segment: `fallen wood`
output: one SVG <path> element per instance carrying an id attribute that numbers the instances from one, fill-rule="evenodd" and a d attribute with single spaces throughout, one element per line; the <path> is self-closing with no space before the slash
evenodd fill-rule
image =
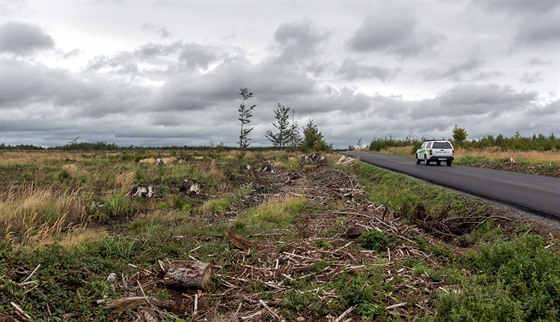
<path id="1" fill-rule="evenodd" d="M 185 192 L 190 195 L 199 195 L 201 191 L 201 187 L 199 183 L 185 179 L 179 189 L 180 192 Z"/>
<path id="2" fill-rule="evenodd" d="M 389 306 L 386 307 L 385 310 L 389 310 L 405 306 L 407 303 L 408 302 L 403 302 L 401 303 L 400 303 Z"/>
<path id="3" fill-rule="evenodd" d="M 270 161 L 263 161 L 262 165 L 259 171 L 264 172 L 266 172 L 275 173 L 275 169 L 274 164 Z"/>
<path id="4" fill-rule="evenodd" d="M 181 261 L 175 261 L 170 263 L 170 267 L 163 279 L 164 284 L 169 287 L 179 290 L 200 289 L 205 290 L 211 281 L 212 277 L 212 263 L 205 263 L 193 260 L 183 260 Z"/>
<path id="5" fill-rule="evenodd" d="M 133 309 L 140 306 L 145 305 L 151 304 L 158 307 L 165 308 L 169 309 L 174 307 L 174 302 L 167 300 L 161 300 L 153 297 L 141 296 L 136 297 L 125 297 L 113 300 L 105 304 L 104 308 L 107 309 L 113 310 L 118 313 L 121 313 L 129 309 Z"/>
<path id="6" fill-rule="evenodd" d="M 155 194 L 153 190 L 152 185 L 146 185 L 148 186 L 142 185 L 134 185 L 128 194 L 129 195 L 131 195 L 131 197 L 152 198 Z"/>
<path id="7" fill-rule="evenodd" d="M 241 250 L 245 250 L 250 249 L 253 245 L 250 241 L 242 237 L 234 232 L 233 228 L 229 228 L 226 235 L 226 239 L 231 243 L 237 248 Z"/>

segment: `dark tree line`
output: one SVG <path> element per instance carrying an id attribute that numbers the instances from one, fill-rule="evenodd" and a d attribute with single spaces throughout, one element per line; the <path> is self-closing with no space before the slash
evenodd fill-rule
<path id="1" fill-rule="evenodd" d="M 456 147 L 467 148 L 481 148 L 498 147 L 503 150 L 518 151 L 527 151 L 531 150 L 544 151 L 560 151 L 560 139 L 551 134 L 547 136 L 543 134 L 535 134 L 529 137 L 523 137 L 518 132 L 509 138 L 501 134 L 496 136 L 490 135 L 485 136 L 477 140 L 466 140 L 466 136 L 461 140 L 453 139 L 449 139 Z M 383 149 L 391 147 L 420 146 L 424 139 L 417 140 L 408 138 L 402 140 L 384 137 L 386 138 L 374 138 L 369 145 L 369 150 L 374 151 L 379 151 Z M 461 135 L 459 138 L 463 138 Z"/>

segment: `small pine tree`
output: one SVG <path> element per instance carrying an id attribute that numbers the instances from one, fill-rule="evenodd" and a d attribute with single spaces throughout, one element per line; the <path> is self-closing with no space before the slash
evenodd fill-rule
<path id="1" fill-rule="evenodd" d="M 242 104 L 240 105 L 239 112 L 239 117 L 238 119 L 241 123 L 241 127 L 239 139 L 239 143 L 240 149 L 248 148 L 250 139 L 248 136 L 253 129 L 254 128 L 243 128 L 246 124 L 250 123 L 252 115 L 253 108 L 257 105 L 253 105 L 248 108 L 245 105 L 245 101 L 252 97 L 253 97 L 253 93 L 249 92 L 247 88 L 242 88 L 239 93 L 243 98 Z"/>
<path id="2" fill-rule="evenodd" d="M 460 143 L 461 143 L 466 140 L 466 139 L 468 135 L 467 131 L 463 128 L 458 128 L 456 124 L 455 126 L 452 133 L 454 141 Z"/>
<path id="3" fill-rule="evenodd" d="M 302 146 L 302 150 L 306 152 L 311 151 L 325 151 L 330 149 L 330 148 L 323 139 L 323 135 L 318 129 L 318 127 L 314 124 L 313 120 L 309 120 L 308 124 L 303 129 L 303 134 L 304 136 Z"/>
<path id="4" fill-rule="evenodd" d="M 292 141 L 290 137 L 292 133 L 289 120 L 290 114 L 290 108 L 283 106 L 279 103 L 274 112 L 277 123 L 272 123 L 273 125 L 278 131 L 277 133 L 274 133 L 270 130 L 267 131 L 265 135 L 272 143 L 274 147 L 284 148 Z"/>

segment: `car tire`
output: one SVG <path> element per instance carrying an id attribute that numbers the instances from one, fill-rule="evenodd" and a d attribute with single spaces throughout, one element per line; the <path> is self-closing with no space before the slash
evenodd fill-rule
<path id="1" fill-rule="evenodd" d="M 416 157 L 416 164 L 420 164 L 421 163 L 421 159 L 417 157 L 419 156 L 416 156 Z"/>
<path id="2" fill-rule="evenodd" d="M 428 166 L 429 165 L 430 161 L 428 160 L 426 155 L 424 155 L 424 157 L 425 165 Z"/>
<path id="3" fill-rule="evenodd" d="M 446 161 L 446 165 L 449 166 L 451 166 L 452 165 L 452 161 Z"/>

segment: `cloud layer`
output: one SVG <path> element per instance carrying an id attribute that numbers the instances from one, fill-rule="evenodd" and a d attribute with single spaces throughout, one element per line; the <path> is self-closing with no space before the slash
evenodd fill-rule
<path id="1" fill-rule="evenodd" d="M 102 141 L 124 145 L 205 145 L 221 143 L 235 147 L 239 128 L 237 109 L 240 103 L 239 88 L 247 87 L 256 94 L 250 103 L 256 104 L 253 120 L 252 146 L 270 145 L 263 134 L 272 127 L 274 109 L 278 102 L 295 110 L 298 123 L 304 126 L 312 118 L 330 144 L 340 148 L 383 136 L 450 137 L 454 124 L 466 128 L 471 138 L 500 134 L 511 135 L 517 131 L 525 135 L 540 133 L 560 135 L 559 74 L 558 48 L 560 36 L 559 7 L 556 2 L 516 3 L 478 2 L 449 5 L 437 2 L 414 4 L 367 3 L 337 4 L 303 3 L 294 8 L 278 3 L 203 4 L 169 3 L 144 3 L 133 6 L 129 3 L 75 4 L 71 3 L 29 4 L 16 8 L 13 3 L 2 3 L 0 97 L 0 143 L 12 144 L 60 145 L 77 136 L 88 142 Z M 106 18 L 107 26 L 95 27 L 101 16 Z M 129 15 L 129 19 L 111 18 L 116 13 Z"/>

